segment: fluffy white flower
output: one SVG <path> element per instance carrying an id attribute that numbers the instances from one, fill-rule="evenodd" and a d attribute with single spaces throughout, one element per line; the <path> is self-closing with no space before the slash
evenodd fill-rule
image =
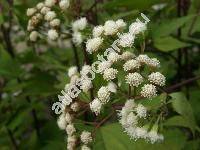
<path id="1" fill-rule="evenodd" d="M 99 62 L 98 69 L 97 68 L 98 72 L 102 73 L 107 69 L 111 67 L 112 63 L 109 61 L 102 61 L 100 64 Z"/>
<path id="2" fill-rule="evenodd" d="M 135 72 L 136 73 L 130 73 L 125 77 L 126 83 L 127 83 L 131 86 L 137 87 L 143 82 L 143 78 L 139 73 Z"/>
<path id="3" fill-rule="evenodd" d="M 87 145 L 83 145 L 81 148 L 81 150 L 91 150 Z"/>
<path id="4" fill-rule="evenodd" d="M 116 22 L 116 23 L 118 27 L 118 29 L 124 29 L 125 28 L 127 24 L 125 23 L 123 19 L 118 19 Z"/>
<path id="5" fill-rule="evenodd" d="M 137 117 L 138 116 L 141 118 L 145 118 L 147 115 L 147 111 L 146 106 L 145 108 L 142 104 L 138 104 L 136 108 Z"/>
<path id="6" fill-rule="evenodd" d="M 159 72 L 153 72 L 155 73 L 151 73 L 148 77 L 148 80 L 152 83 L 160 86 L 164 86 L 165 84 L 166 79 L 164 75 L 163 75 Z"/>
<path id="7" fill-rule="evenodd" d="M 99 114 L 101 110 L 102 104 L 98 98 L 96 98 L 91 102 L 90 103 L 90 107 L 91 111 L 95 113 L 97 116 Z"/>
<path id="8" fill-rule="evenodd" d="M 126 127 L 132 126 L 135 127 L 138 123 L 138 119 L 136 115 L 132 112 L 128 114 L 127 118 L 127 122 Z"/>
<path id="9" fill-rule="evenodd" d="M 102 86 L 98 91 L 97 93 L 98 97 L 98 98 L 101 102 L 102 104 L 106 104 L 110 99 L 110 92 L 108 88 L 104 86 Z"/>
<path id="10" fill-rule="evenodd" d="M 70 108 L 75 112 L 79 111 L 79 107 L 80 108 L 78 103 L 76 102 L 75 102 L 71 104 Z"/>
<path id="11" fill-rule="evenodd" d="M 118 72 L 118 70 L 117 69 L 109 68 L 105 70 L 103 76 L 104 79 L 108 81 L 115 79 Z"/>
<path id="12" fill-rule="evenodd" d="M 73 74 L 75 75 L 71 76 L 70 83 L 71 85 L 75 85 L 78 80 L 80 79 L 78 75 L 77 74 Z"/>
<path id="13" fill-rule="evenodd" d="M 121 60 L 122 59 L 126 61 L 134 58 L 136 56 L 134 54 L 128 51 L 124 52 L 123 52 L 121 56 Z"/>
<path id="14" fill-rule="evenodd" d="M 62 10 L 66 10 L 69 6 L 70 5 L 70 1 L 68 0 L 61 0 L 59 3 L 59 5 Z"/>
<path id="15" fill-rule="evenodd" d="M 141 138 L 146 139 L 148 135 L 148 133 L 146 129 L 144 128 L 137 127 L 135 130 L 136 138 L 136 139 Z"/>
<path id="16" fill-rule="evenodd" d="M 93 37 L 98 37 L 102 35 L 104 31 L 104 27 L 100 25 L 93 28 Z"/>
<path id="17" fill-rule="evenodd" d="M 61 114 L 58 119 L 57 121 L 58 127 L 62 130 L 64 130 L 66 127 L 67 123 L 65 119 L 65 114 Z"/>
<path id="18" fill-rule="evenodd" d="M 36 7 L 39 11 L 40 10 L 44 7 L 44 3 L 41 2 L 37 4 Z"/>
<path id="19" fill-rule="evenodd" d="M 115 21 L 111 20 L 109 20 L 105 22 L 104 27 L 104 32 L 105 30 L 104 34 L 107 35 L 113 35 L 117 33 L 118 31 L 118 27 Z"/>
<path id="20" fill-rule="evenodd" d="M 29 17 L 33 15 L 38 11 L 34 8 L 28 8 L 26 13 L 28 17 L 29 15 Z"/>
<path id="21" fill-rule="evenodd" d="M 118 42 L 120 46 L 125 47 L 132 47 L 132 46 L 134 42 L 135 36 L 129 33 L 125 33 L 119 36 L 119 42 Z"/>
<path id="22" fill-rule="evenodd" d="M 77 20 L 72 23 L 72 27 L 73 31 L 85 30 L 84 29 L 86 28 L 87 24 L 87 20 L 84 16 L 83 18 L 81 18 Z"/>
<path id="23" fill-rule="evenodd" d="M 56 13 L 53 11 L 48 11 L 45 16 L 46 17 L 44 17 L 46 21 L 51 21 L 56 17 Z"/>
<path id="24" fill-rule="evenodd" d="M 73 32 L 72 37 L 73 44 L 74 42 L 76 45 L 80 45 L 83 41 L 82 34 L 80 32 L 77 31 Z"/>
<path id="25" fill-rule="evenodd" d="M 115 93 L 117 92 L 117 85 L 113 82 L 109 82 L 107 86 L 109 91 Z"/>
<path id="26" fill-rule="evenodd" d="M 69 68 L 68 71 L 68 76 L 71 77 L 76 74 L 78 73 L 78 68 L 75 66 L 73 66 Z"/>
<path id="27" fill-rule="evenodd" d="M 156 68 L 160 67 L 160 62 L 157 58 L 154 58 L 150 59 L 150 60 L 147 65 L 149 65 L 151 67 Z"/>
<path id="28" fill-rule="evenodd" d="M 37 40 L 38 36 L 39 35 L 37 31 L 32 31 L 30 34 L 29 39 L 30 37 L 30 41 L 35 42 Z"/>
<path id="29" fill-rule="evenodd" d="M 71 115 L 67 112 L 65 115 L 65 119 L 66 123 L 70 124 L 72 121 L 72 119 Z M 64 127 L 64 129 L 65 129 L 65 128 Z"/>
<path id="30" fill-rule="evenodd" d="M 81 88 L 84 92 L 88 92 L 90 88 L 91 89 L 93 87 L 92 82 L 90 79 L 85 79 L 81 80 Z"/>
<path id="31" fill-rule="evenodd" d="M 128 100 L 127 100 L 124 106 L 124 107 L 127 111 L 131 111 L 136 105 L 134 101 L 134 99 L 130 99 Z"/>
<path id="32" fill-rule="evenodd" d="M 99 37 L 95 37 L 97 38 L 90 39 L 87 41 L 86 46 L 86 50 L 90 53 L 92 53 L 98 51 L 103 42 L 103 39 Z"/>
<path id="33" fill-rule="evenodd" d="M 45 0 L 45 6 L 50 7 L 54 6 L 56 2 L 56 0 Z"/>
<path id="34" fill-rule="evenodd" d="M 93 141 L 92 140 L 91 132 L 85 131 L 84 130 L 81 134 L 80 139 L 81 137 L 81 141 L 85 144 L 87 144 Z"/>
<path id="35" fill-rule="evenodd" d="M 61 101 L 64 106 L 67 105 L 67 106 L 71 104 L 72 100 L 67 94 L 67 93 L 62 96 L 59 95 L 58 97 L 59 101 Z"/>
<path id="36" fill-rule="evenodd" d="M 118 61 L 121 57 L 118 53 L 114 52 L 110 52 L 107 57 L 108 61 L 109 61 L 113 63 Z"/>
<path id="37" fill-rule="evenodd" d="M 136 22 L 132 23 L 129 27 L 129 31 L 130 33 L 135 35 L 140 33 L 141 32 L 145 31 L 146 29 L 146 25 L 144 23 L 140 22 Z"/>
<path id="38" fill-rule="evenodd" d="M 155 131 L 150 131 L 148 134 L 148 140 L 153 144 L 158 141 L 162 141 L 164 139 L 163 135 L 159 134 Z"/>
<path id="39" fill-rule="evenodd" d="M 141 96 L 148 98 L 152 98 L 158 95 L 157 94 L 156 86 L 155 86 L 151 84 L 146 84 L 142 87 Z"/>
<path id="40" fill-rule="evenodd" d="M 76 143 L 76 139 L 75 135 L 68 135 L 67 142 L 67 149 L 70 150 L 74 150 L 75 145 Z"/>
<path id="41" fill-rule="evenodd" d="M 80 74 L 83 76 L 87 76 L 88 74 L 88 72 L 89 74 L 91 70 L 92 72 L 92 69 L 90 65 L 85 65 L 82 67 L 82 71 L 81 69 Z"/>
<path id="42" fill-rule="evenodd" d="M 40 13 L 38 13 L 35 15 L 38 20 L 42 20 L 43 19 L 43 15 Z"/>
<path id="43" fill-rule="evenodd" d="M 52 29 L 48 31 L 48 37 L 50 40 L 54 40 L 58 39 L 59 36 L 57 31 L 53 29 Z"/>
<path id="44" fill-rule="evenodd" d="M 50 26 L 52 27 L 56 27 L 60 26 L 60 19 L 52 19 L 54 20 L 50 21 Z"/>
<path id="45" fill-rule="evenodd" d="M 127 71 L 139 69 L 141 65 L 140 64 L 137 60 L 131 59 L 132 60 L 128 60 L 123 66 L 124 71 Z"/>
<path id="46" fill-rule="evenodd" d="M 49 7 L 43 7 L 40 12 L 42 12 L 40 13 L 44 15 L 47 14 L 48 11 L 49 13 L 50 9 Z"/>
<path id="47" fill-rule="evenodd" d="M 146 55 L 140 54 L 142 55 L 140 55 L 135 59 L 138 61 L 142 64 L 148 64 L 150 60 L 150 58 Z"/>
<path id="48" fill-rule="evenodd" d="M 66 127 L 66 131 L 68 135 L 73 135 L 74 132 L 76 132 L 76 130 L 73 124 L 68 124 Z"/>

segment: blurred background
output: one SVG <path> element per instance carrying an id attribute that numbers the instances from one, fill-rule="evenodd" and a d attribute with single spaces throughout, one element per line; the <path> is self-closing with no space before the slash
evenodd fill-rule
<path id="1" fill-rule="evenodd" d="M 122 18 L 129 23 L 133 22 L 138 17 L 140 17 L 140 13 L 144 13 L 150 20 L 148 24 L 148 33 L 146 39 L 146 52 L 160 59 L 162 66 L 162 71 L 165 75 L 167 79 L 166 91 L 170 93 L 173 92 L 179 92 L 175 98 L 179 100 L 174 108 L 176 110 L 168 115 L 175 116 L 168 119 L 164 126 L 167 128 L 164 143 L 152 145 L 141 141 L 136 142 L 132 141 L 123 133 L 121 127 L 115 124 L 108 125 L 100 128 L 94 143 L 94 150 L 131 150 L 135 149 L 140 150 L 152 149 L 161 150 L 200 150 L 200 131 L 199 127 L 200 123 L 200 51 L 200 0 L 71 0 L 70 12 L 65 13 L 59 12 L 66 28 L 70 27 L 71 22 L 81 16 L 85 16 L 88 20 L 91 26 L 101 24 L 110 19 L 116 20 Z M 75 65 L 74 54 L 72 48 L 73 46 L 69 39 L 55 42 L 49 41 L 43 37 L 36 43 L 30 42 L 27 30 L 28 17 L 26 15 L 27 8 L 34 7 L 40 0 L 1 0 L 0 3 L 0 150 L 21 150 L 25 149 L 60 150 L 66 149 L 65 133 L 61 132 L 57 126 L 56 121 L 57 117 L 51 109 L 53 102 L 57 101 L 57 96 L 64 87 L 68 80 L 67 75 L 67 70 L 71 65 Z M 77 46 L 79 61 L 83 60 L 83 53 L 78 53 L 82 49 Z M 91 32 L 85 33 L 88 37 Z M 85 126 L 80 126 L 80 128 L 85 128 Z"/>

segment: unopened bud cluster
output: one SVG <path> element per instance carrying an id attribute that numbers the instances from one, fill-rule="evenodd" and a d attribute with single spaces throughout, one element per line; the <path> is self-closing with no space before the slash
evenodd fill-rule
<path id="1" fill-rule="evenodd" d="M 27 16 L 31 18 L 29 19 L 27 29 L 30 33 L 30 41 L 34 42 L 42 35 L 48 34 L 47 35 L 50 40 L 54 40 L 58 39 L 59 35 L 60 26 L 61 22 L 59 18 L 58 17 L 59 14 L 58 14 L 52 9 L 57 6 L 58 7 L 63 11 L 67 10 L 68 6 L 69 8 L 70 1 L 68 0 L 62 0 L 58 1 L 54 0 L 46 0 L 43 2 L 38 3 L 35 7 L 27 9 Z M 46 34 L 46 30 L 47 28 L 47 32 Z"/>

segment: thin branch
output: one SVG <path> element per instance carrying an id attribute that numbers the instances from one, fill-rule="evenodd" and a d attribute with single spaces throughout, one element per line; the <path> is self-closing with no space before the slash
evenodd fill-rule
<path id="1" fill-rule="evenodd" d="M 200 79 L 200 76 L 196 76 L 196 77 L 188 79 L 184 81 L 174 85 L 165 89 L 166 92 L 167 90 L 167 93 L 170 93 L 177 89 L 190 83 Z"/>
<path id="2" fill-rule="evenodd" d="M 18 150 L 18 146 L 16 141 L 12 132 L 9 128 L 6 127 L 6 129 L 7 131 L 13 146 L 15 150 Z"/>
<path id="3" fill-rule="evenodd" d="M 77 49 L 74 43 L 72 42 L 74 41 L 71 41 L 72 47 L 73 49 L 75 62 L 78 69 L 79 72 L 80 70 L 80 63 L 78 55 Z"/>

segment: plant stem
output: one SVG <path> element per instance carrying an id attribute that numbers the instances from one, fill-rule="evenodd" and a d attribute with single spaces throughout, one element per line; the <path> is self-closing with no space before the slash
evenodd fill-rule
<path id="1" fill-rule="evenodd" d="M 77 49 L 75 45 L 71 39 L 72 48 L 73 48 L 75 62 L 78 69 L 79 72 L 80 70 L 80 63 L 78 55 Z"/>
<path id="2" fill-rule="evenodd" d="M 15 150 L 18 150 L 18 146 L 16 141 L 12 132 L 9 128 L 6 127 L 6 129 L 7 131 L 13 146 Z"/>
<path id="3" fill-rule="evenodd" d="M 191 78 L 179 83 L 165 89 L 166 92 L 167 90 L 167 93 L 171 93 L 172 92 L 178 88 L 179 88 L 188 84 L 195 81 L 200 79 L 200 76 L 196 76 L 196 77 Z"/>

